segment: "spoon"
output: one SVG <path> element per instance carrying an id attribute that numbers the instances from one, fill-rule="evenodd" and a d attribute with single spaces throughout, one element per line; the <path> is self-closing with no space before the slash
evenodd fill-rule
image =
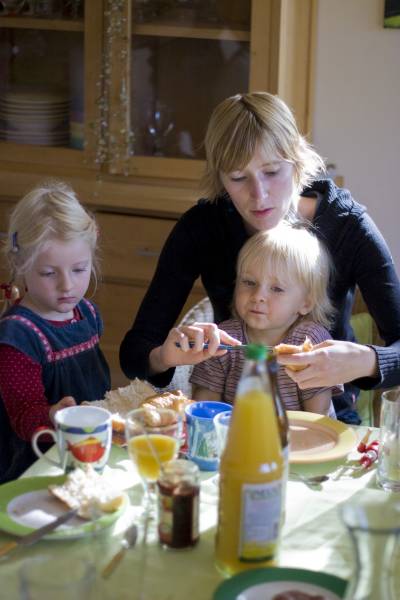
<path id="1" fill-rule="evenodd" d="M 102 578 L 108 578 L 122 559 L 124 556 L 127 550 L 135 545 L 137 539 L 138 531 L 136 524 L 132 524 L 125 532 L 124 537 L 122 541 L 120 550 L 116 553 L 102 570 Z"/>
<path id="2" fill-rule="evenodd" d="M 307 485 L 317 485 L 325 481 L 329 480 L 329 476 L 327 475 L 322 475 L 308 476 L 302 475 L 298 473 L 293 472 L 289 472 L 289 476 L 300 481 L 301 481 Z"/>

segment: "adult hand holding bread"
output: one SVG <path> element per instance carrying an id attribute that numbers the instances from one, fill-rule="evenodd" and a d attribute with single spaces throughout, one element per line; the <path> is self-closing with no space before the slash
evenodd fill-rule
<path id="1" fill-rule="evenodd" d="M 329 386 L 349 382 L 364 376 L 377 377 L 377 358 L 373 348 L 350 342 L 334 340 L 327 340 L 316 345 L 309 351 L 302 351 L 291 354 L 286 354 L 277 353 L 277 362 L 286 367 L 286 372 L 301 389 Z"/>

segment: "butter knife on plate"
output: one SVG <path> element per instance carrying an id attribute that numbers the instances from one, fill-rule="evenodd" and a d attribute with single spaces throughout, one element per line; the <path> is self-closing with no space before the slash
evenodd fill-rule
<path id="1" fill-rule="evenodd" d="M 78 508 L 66 512 L 50 522 L 28 534 L 22 536 L 16 539 L 6 543 L 0 546 L 0 557 L 5 555 L 21 546 L 28 546 L 32 545 L 61 525 L 65 523 L 78 514 Z"/>

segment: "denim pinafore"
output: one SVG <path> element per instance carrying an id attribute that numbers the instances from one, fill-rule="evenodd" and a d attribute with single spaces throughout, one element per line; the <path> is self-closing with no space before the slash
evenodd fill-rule
<path id="1" fill-rule="evenodd" d="M 50 405 L 57 403 L 63 396 L 72 395 L 78 403 L 101 399 L 110 388 L 110 372 L 104 356 L 99 346 L 99 338 L 103 330 L 102 320 L 95 306 L 84 298 L 77 306 L 82 316 L 81 320 L 71 322 L 62 327 L 56 326 L 25 307 L 14 305 L 0 320 L 0 343 L 9 345 L 22 352 L 41 365 L 43 381 L 46 396 Z M 0 483 L 17 478 L 36 458 L 29 443 L 19 438 L 13 430 L 3 403 L 0 396 Z"/>

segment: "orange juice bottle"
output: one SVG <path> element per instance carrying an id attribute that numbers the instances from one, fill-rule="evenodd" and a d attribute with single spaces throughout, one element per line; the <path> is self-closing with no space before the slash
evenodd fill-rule
<path id="1" fill-rule="evenodd" d="M 282 429 L 266 369 L 266 347 L 251 344 L 246 351 L 246 360 L 237 391 L 226 446 L 220 462 L 220 489 L 216 546 L 216 563 L 219 570 L 228 576 L 246 569 L 274 565 L 276 560 L 283 513 L 287 472 L 288 451 L 287 438 L 281 433 Z"/>

